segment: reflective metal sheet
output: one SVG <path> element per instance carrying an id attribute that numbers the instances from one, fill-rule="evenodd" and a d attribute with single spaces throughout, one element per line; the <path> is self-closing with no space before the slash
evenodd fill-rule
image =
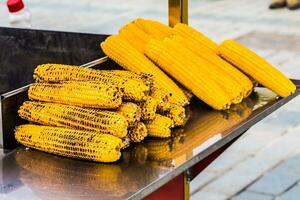
<path id="1" fill-rule="evenodd" d="M 181 128 L 175 129 L 171 138 L 163 139 L 153 139 L 149 138 L 145 141 L 139 144 L 135 145 L 124 151 L 121 160 L 115 163 L 109 164 L 105 164 L 69 159 L 45 153 L 36 150 L 20 147 L 9 154 L 2 157 L 1 162 L 2 171 L 0 173 L 2 188 L 12 188 L 2 190 L 0 197 L 6 197 L 10 199 L 28 199 L 32 200 L 37 199 L 103 199 L 114 200 L 123 199 L 140 199 L 146 196 L 205 157 L 229 142 L 249 128 L 255 123 L 263 118 L 295 96 L 299 94 L 299 89 L 296 94 L 288 98 L 282 99 L 277 99 L 275 95 L 265 89 L 259 89 L 248 98 L 240 104 L 234 106 L 228 111 L 215 111 L 210 109 L 201 102 L 197 100 L 193 101 L 190 108 L 189 113 L 191 117 L 185 127 Z"/>

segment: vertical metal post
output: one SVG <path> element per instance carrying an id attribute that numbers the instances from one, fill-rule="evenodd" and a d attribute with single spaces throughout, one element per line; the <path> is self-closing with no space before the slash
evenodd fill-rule
<path id="1" fill-rule="evenodd" d="M 170 0 L 168 1 L 169 3 L 169 26 L 172 27 L 176 25 L 178 23 L 183 23 L 188 24 L 188 0 Z"/>

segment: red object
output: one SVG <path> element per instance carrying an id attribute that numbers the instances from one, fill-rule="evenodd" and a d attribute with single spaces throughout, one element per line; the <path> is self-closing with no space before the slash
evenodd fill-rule
<path id="1" fill-rule="evenodd" d="M 9 12 L 14 13 L 12 12 L 17 12 L 23 9 L 24 8 L 24 4 L 22 0 L 7 0 L 7 5 Z"/>
<path id="2" fill-rule="evenodd" d="M 155 191 L 145 198 L 143 199 L 146 200 L 183 200 L 184 198 L 184 178 L 183 174 L 180 174 L 180 175 L 176 177 L 170 181 L 160 188 Z"/>

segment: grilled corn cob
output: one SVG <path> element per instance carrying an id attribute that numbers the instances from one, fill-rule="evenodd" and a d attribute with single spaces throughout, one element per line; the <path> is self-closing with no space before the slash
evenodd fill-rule
<path id="1" fill-rule="evenodd" d="M 152 37 L 138 27 L 132 22 L 131 22 L 127 24 L 120 29 L 119 32 L 120 37 L 121 37 L 129 42 L 138 50 L 143 53 L 144 47 L 146 44 L 151 38 Z"/>
<path id="2" fill-rule="evenodd" d="M 58 84 L 40 83 L 36 83 L 29 87 L 28 95 L 31 100 L 35 100 L 49 102 L 67 104 L 72 105 L 76 105 L 84 107 L 103 108 L 116 108 L 120 106 L 122 102 L 122 94 L 117 87 L 114 87 L 110 85 L 100 84 L 100 85 L 94 82 L 64 82 Z"/>
<path id="3" fill-rule="evenodd" d="M 173 120 L 175 126 L 180 126 L 185 125 L 183 124 L 187 121 L 186 120 L 185 108 L 181 106 L 175 104 L 171 104 L 169 109 L 166 113 L 165 111 L 165 116 L 166 116 Z"/>
<path id="4" fill-rule="evenodd" d="M 203 71 L 199 70 L 197 66 L 192 62 L 184 56 L 179 54 L 174 51 L 167 51 L 164 45 L 164 43 L 156 40 L 150 40 L 145 49 L 145 52 L 147 56 L 154 60 L 156 60 L 160 67 L 175 78 L 183 85 L 195 94 L 199 98 L 209 105 L 216 109 L 227 109 L 230 105 L 231 101 L 229 97 L 217 83 L 209 78 Z"/>
<path id="5" fill-rule="evenodd" d="M 144 120 L 151 120 L 155 118 L 155 114 L 157 109 L 157 101 L 156 99 L 149 96 L 147 96 L 144 100 L 143 104 L 142 102 L 141 105 L 141 119 Z"/>
<path id="6" fill-rule="evenodd" d="M 147 133 L 147 129 L 144 123 L 140 122 L 138 122 L 135 127 L 129 129 L 129 133 L 128 135 L 129 137 L 131 142 L 140 142 L 148 135 Z"/>
<path id="7" fill-rule="evenodd" d="M 141 117 L 141 109 L 137 104 L 129 102 L 124 102 L 126 103 L 122 103 L 122 105 L 118 108 L 117 112 L 125 117 L 128 123 L 129 128 L 130 127 L 134 127 L 140 121 Z"/>
<path id="8" fill-rule="evenodd" d="M 173 29 L 168 26 L 161 23 L 157 21 L 146 19 L 139 18 L 134 21 L 134 24 L 141 29 L 146 33 L 153 37 L 153 38 L 161 40 L 168 36 L 173 34 Z"/>
<path id="9" fill-rule="evenodd" d="M 159 137 L 163 138 L 172 136 L 171 135 L 171 132 L 170 127 L 171 129 L 174 125 L 173 122 L 170 118 L 163 116 L 159 114 L 156 114 L 155 118 L 152 120 L 146 121 L 145 124 L 148 131 L 148 135 L 152 137 Z"/>
<path id="10" fill-rule="evenodd" d="M 231 40 L 226 40 L 220 45 L 218 50 L 220 55 L 225 59 L 247 74 L 252 77 L 258 82 L 271 90 L 275 93 L 282 97 L 286 97 L 295 92 L 296 86 L 284 75 L 274 67 L 261 57 L 254 53 L 254 52 L 235 41 Z"/>
<path id="11" fill-rule="evenodd" d="M 213 64 L 217 71 L 218 70 L 219 70 L 223 73 L 228 75 L 238 83 L 243 89 L 243 97 L 247 97 L 251 92 L 253 88 L 253 85 L 250 79 L 244 74 L 236 68 L 230 64 L 214 53 L 207 51 L 207 49 L 199 45 L 196 45 L 188 39 L 184 38 L 179 35 L 174 35 L 176 36 L 172 36 L 172 40 L 173 40 L 183 45 L 191 51 L 192 51 L 200 57 Z M 185 93 L 187 97 L 188 96 L 190 95 Z"/>
<path id="12" fill-rule="evenodd" d="M 16 128 L 15 135 L 16 140 L 20 143 L 26 146 L 50 153 L 68 157 L 95 161 L 102 162 L 112 162 L 116 161 L 120 158 L 121 154 L 120 150 L 123 145 L 121 139 L 111 135 L 107 134 L 101 134 L 92 132 L 88 132 L 70 129 L 53 127 L 33 125 L 21 125 Z"/>
<path id="13" fill-rule="evenodd" d="M 168 101 L 170 94 L 165 88 L 157 87 L 153 87 L 150 93 L 150 96 L 156 100 L 157 102 L 157 108 L 158 110 L 162 110 L 168 103 L 169 105 Z"/>
<path id="14" fill-rule="evenodd" d="M 242 101 L 243 97 L 243 88 L 231 77 L 227 74 L 220 70 L 216 66 L 204 59 L 198 56 L 188 49 L 186 48 L 180 43 L 172 39 L 168 38 L 167 37 L 164 41 L 165 45 L 166 43 L 166 48 L 171 54 L 174 50 L 173 55 L 179 54 L 187 58 L 188 57 L 193 63 L 195 68 L 199 69 L 200 70 L 204 73 L 212 80 L 216 82 L 228 95 L 230 98 L 232 103 L 239 103 Z M 175 56 L 174 59 L 176 58 Z"/>
<path id="15" fill-rule="evenodd" d="M 176 84 L 162 71 L 141 53 L 134 48 L 127 42 L 118 36 L 109 36 L 101 45 L 102 49 L 106 55 L 107 55 L 112 59 L 123 67 L 131 71 L 148 73 L 154 75 L 154 79 L 155 83 L 160 87 L 166 88 L 172 95 L 169 100 L 173 103 L 179 104 L 180 105 L 184 105 L 188 104 L 188 100 L 184 94 Z"/>
<path id="16" fill-rule="evenodd" d="M 206 36 L 195 29 L 187 25 L 182 23 L 177 23 L 173 29 L 173 32 L 177 35 L 181 35 L 182 37 L 187 38 L 196 46 L 200 46 L 205 47 L 207 51 L 209 51 L 213 53 L 217 53 L 217 51 L 218 45 L 213 41 Z"/>
<path id="17" fill-rule="evenodd" d="M 35 70 L 34 75 L 34 79 L 38 82 L 46 82 L 57 83 L 65 81 L 96 81 L 99 85 L 103 84 L 107 84 L 111 85 L 116 86 L 122 90 L 124 94 L 124 99 L 134 101 L 141 101 L 143 97 L 149 93 L 150 89 L 150 82 L 148 86 L 143 80 L 139 80 L 136 78 L 133 80 L 125 75 L 128 74 L 127 76 L 133 76 L 133 74 L 126 71 L 120 72 L 123 76 L 117 74 L 117 71 L 124 71 L 122 70 L 98 70 L 76 66 L 60 64 L 43 64 L 38 66 Z M 135 74 L 135 78 L 136 77 L 140 76 L 140 79 L 142 79 L 144 75 Z"/>
<path id="18" fill-rule="evenodd" d="M 127 130 L 128 124 L 124 116 L 115 112 L 98 110 L 94 109 L 84 108 L 79 107 L 60 104 L 37 102 L 25 101 L 18 111 L 20 117 L 29 121 L 45 125 L 72 128 L 79 130 L 84 130 L 110 134 L 122 138 L 127 135 Z"/>

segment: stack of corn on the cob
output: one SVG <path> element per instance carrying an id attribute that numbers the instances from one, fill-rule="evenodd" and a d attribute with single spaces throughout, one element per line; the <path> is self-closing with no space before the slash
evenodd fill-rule
<path id="1" fill-rule="evenodd" d="M 118 35 L 108 37 L 105 41 L 101 43 L 101 47 L 105 54 L 126 69 L 137 72 L 142 71 L 155 75 L 158 85 L 163 86 L 172 96 L 169 103 L 174 105 L 185 105 L 188 100 L 193 94 L 210 106 L 215 109 L 220 110 L 228 109 L 231 105 L 239 103 L 252 92 L 254 86 L 251 79 L 253 79 L 264 86 L 270 89 L 281 97 L 285 97 L 295 92 L 296 88 L 291 81 L 275 68 L 262 58 L 247 48 L 235 41 L 231 40 L 227 40 L 219 45 L 203 34 L 195 29 L 187 25 L 179 23 L 172 28 L 153 20 L 138 18 L 122 27 L 119 31 Z M 179 82 L 182 85 L 169 85 L 168 81 L 172 78 Z M 171 106 L 169 105 L 159 106 L 160 110 Z"/>
<path id="2" fill-rule="evenodd" d="M 26 146 L 64 156 L 103 162 L 112 162 L 118 160 L 121 155 L 121 149 L 126 148 L 130 142 L 141 142 L 146 136 L 159 137 L 170 137 L 172 126 L 182 126 L 186 120 L 184 107 L 169 102 L 170 94 L 163 88 L 157 85 L 152 75 L 142 72 L 133 72 L 122 70 L 99 70 L 60 64 L 42 64 L 36 68 L 33 75 L 35 83 L 31 85 L 28 91 L 29 101 L 24 102 L 19 111 L 19 116 L 34 124 L 22 125 L 16 128 L 15 136 L 18 141 Z"/>

